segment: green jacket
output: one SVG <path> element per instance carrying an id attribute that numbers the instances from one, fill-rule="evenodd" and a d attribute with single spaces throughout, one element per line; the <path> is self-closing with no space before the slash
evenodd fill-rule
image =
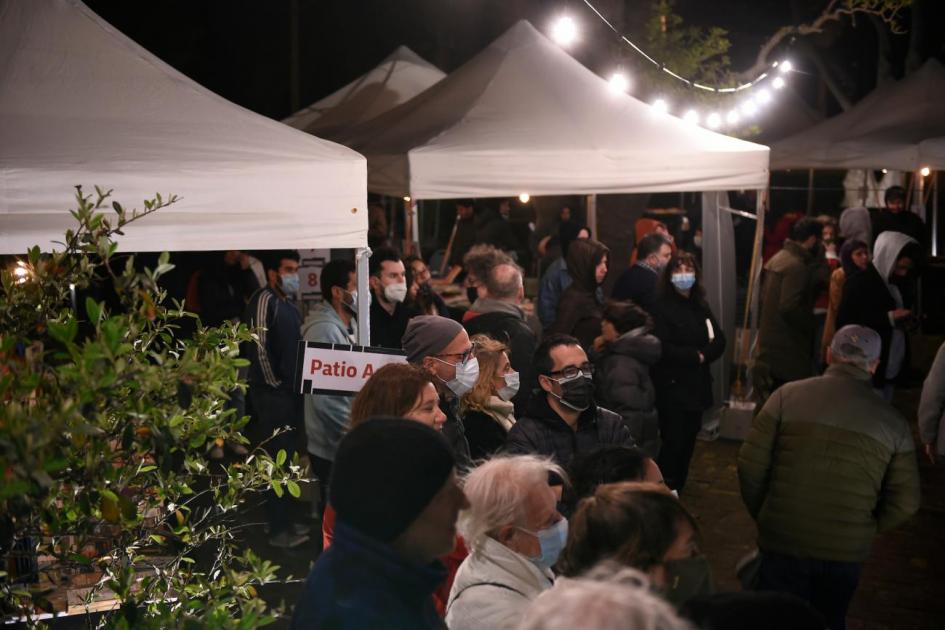
<path id="1" fill-rule="evenodd" d="M 793 241 L 787 239 L 782 250 L 770 259 L 764 268 L 765 273 L 762 292 L 757 355 L 755 361 L 755 369 L 761 377 L 770 376 L 783 381 L 792 381 L 812 376 L 815 327 L 814 310 L 816 283 L 821 274 L 820 262 L 812 253 Z"/>
<path id="2" fill-rule="evenodd" d="M 860 562 L 867 558 L 874 535 L 903 523 L 918 510 L 920 499 L 919 477 L 912 433 L 904 418 L 871 390 L 869 373 L 850 365 L 831 364 L 824 376 L 788 383 L 774 392 L 755 419 L 737 459 L 742 498 L 758 526 L 761 550 L 831 561 Z"/>

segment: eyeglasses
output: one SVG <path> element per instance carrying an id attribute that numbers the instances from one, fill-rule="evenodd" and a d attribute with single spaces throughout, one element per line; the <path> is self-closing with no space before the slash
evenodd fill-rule
<path id="1" fill-rule="evenodd" d="M 568 366 L 560 370 L 549 372 L 546 374 L 549 376 L 559 376 L 565 379 L 572 379 L 582 375 L 588 378 L 592 378 L 594 373 L 594 366 L 590 363 L 586 363 L 580 366 Z"/>
<path id="2" fill-rule="evenodd" d="M 460 357 L 460 363 L 466 363 L 470 357 L 475 356 L 477 351 L 477 345 L 473 344 L 470 348 L 465 351 L 461 353 L 448 353 L 444 354 L 434 355 L 434 358 L 441 357 L 449 357 L 456 356 Z"/>

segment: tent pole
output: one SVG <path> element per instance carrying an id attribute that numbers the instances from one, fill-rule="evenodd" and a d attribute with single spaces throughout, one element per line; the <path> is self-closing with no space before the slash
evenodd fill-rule
<path id="1" fill-rule="evenodd" d="M 760 188 L 756 193 L 756 228 L 749 274 L 749 281 L 744 311 L 744 325 L 741 334 L 737 335 L 735 351 L 736 371 L 736 378 L 733 387 L 733 394 L 737 397 L 743 399 L 747 396 L 742 380 L 742 374 L 743 368 L 747 374 L 749 356 L 752 306 L 756 296 L 756 277 L 760 279 L 760 266 L 764 229 L 766 202 L 766 190 Z"/>
<path id="2" fill-rule="evenodd" d="M 362 346 L 370 346 L 370 303 L 371 297 L 369 283 L 369 259 L 372 253 L 370 247 L 357 248 L 355 256 L 358 293 L 357 308 L 357 343 Z"/>
<path id="3" fill-rule="evenodd" d="M 932 243 L 931 252 L 933 256 L 938 256 L 938 240 L 939 218 L 939 172 L 935 171 L 932 184 L 933 190 L 933 196 L 931 224 L 932 236 Z"/>
<path id="4" fill-rule="evenodd" d="M 808 172 L 808 180 L 807 199 L 806 214 L 810 216 L 813 210 L 814 200 L 814 170 L 812 167 Z"/>
<path id="5" fill-rule="evenodd" d="M 419 202 L 415 200 L 411 196 L 411 238 L 412 240 L 411 249 L 414 255 L 422 257 L 420 245 L 419 211 Z"/>
<path id="6" fill-rule="evenodd" d="M 597 216 L 597 194 L 591 194 L 586 196 L 586 217 L 588 226 L 591 230 L 592 238 L 599 240 Z"/>

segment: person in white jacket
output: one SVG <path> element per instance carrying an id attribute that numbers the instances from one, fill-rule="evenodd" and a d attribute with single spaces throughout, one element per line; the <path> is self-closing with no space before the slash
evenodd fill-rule
<path id="1" fill-rule="evenodd" d="M 497 456 L 468 473 L 463 486 L 471 506 L 460 514 L 459 530 L 471 552 L 458 569 L 447 604 L 446 622 L 450 630 L 495 629 L 511 629 L 517 626 L 531 601 L 553 585 L 554 576 L 551 571 L 567 540 L 567 520 L 556 510 L 556 496 L 548 481 L 552 474 L 564 479 L 565 473 L 551 461 L 534 455 Z"/>

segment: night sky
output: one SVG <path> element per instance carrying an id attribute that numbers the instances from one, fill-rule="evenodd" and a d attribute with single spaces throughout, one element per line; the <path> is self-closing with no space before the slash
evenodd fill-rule
<path id="1" fill-rule="evenodd" d="M 540 29 L 546 31 L 553 17 L 566 9 L 586 29 L 582 45 L 572 53 L 591 68 L 605 75 L 612 64 L 601 43 L 609 34 L 580 1 L 540 0 L 296 0 L 298 8 L 300 91 L 300 106 L 316 101 L 370 69 L 399 44 L 404 44 L 448 72 L 458 67 L 519 19 L 529 19 Z M 176 68 L 227 99 L 277 120 L 291 113 L 290 62 L 291 0 L 166 0 L 159 2 L 130 2 L 123 0 L 90 0 L 86 3 L 111 24 Z M 735 69 L 750 65 L 758 48 L 777 27 L 810 17 L 827 2 L 815 0 L 677 0 L 675 9 L 688 23 L 728 28 L 733 46 L 731 55 Z M 833 42 L 832 60 L 854 74 L 854 91 L 863 94 L 873 86 L 875 37 L 865 19 L 854 28 L 844 28 Z M 643 22 L 650 1 L 627 0 L 622 3 L 630 24 Z M 817 77 L 801 75 L 800 88 L 813 104 Z M 622 0 L 593 0 L 598 8 L 609 15 Z M 926 46 L 926 54 L 940 53 L 943 47 L 938 33 Z M 907 39 L 903 37 L 894 40 L 898 56 L 903 58 Z"/>

